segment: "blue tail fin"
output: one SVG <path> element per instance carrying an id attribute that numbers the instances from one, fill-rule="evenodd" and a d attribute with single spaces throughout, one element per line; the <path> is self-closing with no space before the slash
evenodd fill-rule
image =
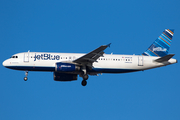
<path id="1" fill-rule="evenodd" d="M 142 52 L 142 55 L 149 56 L 155 56 L 162 57 L 166 55 L 168 55 L 169 49 L 172 41 L 173 33 L 174 35 L 174 30 L 170 29 L 165 29 L 163 32 L 154 42 L 143 54 Z"/>

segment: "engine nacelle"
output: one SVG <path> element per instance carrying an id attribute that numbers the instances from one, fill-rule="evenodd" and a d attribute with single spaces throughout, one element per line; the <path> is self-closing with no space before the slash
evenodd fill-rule
<path id="1" fill-rule="evenodd" d="M 56 63 L 56 71 L 61 72 L 71 72 L 80 70 L 80 67 L 75 65 L 76 64 L 66 63 L 58 62 L 60 63 Z"/>
<path id="2" fill-rule="evenodd" d="M 77 74 L 73 74 L 61 73 L 54 72 L 54 80 L 57 81 L 70 81 L 77 80 Z"/>

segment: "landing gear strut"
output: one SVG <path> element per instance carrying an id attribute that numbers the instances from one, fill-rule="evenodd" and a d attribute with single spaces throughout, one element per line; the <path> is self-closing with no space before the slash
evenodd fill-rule
<path id="1" fill-rule="evenodd" d="M 27 79 L 28 73 L 28 71 L 25 71 L 25 73 L 26 77 L 24 77 L 24 81 L 27 81 L 28 77 Z"/>
<path id="2" fill-rule="evenodd" d="M 82 72 L 84 72 L 80 75 L 83 79 L 81 83 L 83 85 L 81 86 L 86 86 L 87 85 L 87 81 L 85 80 L 87 80 L 89 76 L 87 75 L 86 66 L 82 66 Z"/>
<path id="3" fill-rule="evenodd" d="M 88 79 L 88 75 L 86 74 L 81 77 L 83 77 L 83 81 L 81 82 L 82 86 L 86 86 L 87 85 L 87 81 L 86 80 Z"/>

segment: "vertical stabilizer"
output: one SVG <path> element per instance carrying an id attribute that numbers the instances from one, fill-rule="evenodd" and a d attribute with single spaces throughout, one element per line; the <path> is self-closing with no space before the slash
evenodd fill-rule
<path id="1" fill-rule="evenodd" d="M 143 54 L 142 52 L 142 55 L 149 56 L 155 56 L 162 57 L 168 55 L 169 50 L 172 40 L 174 32 L 174 30 L 172 29 L 165 29 L 163 32 L 154 42 Z"/>

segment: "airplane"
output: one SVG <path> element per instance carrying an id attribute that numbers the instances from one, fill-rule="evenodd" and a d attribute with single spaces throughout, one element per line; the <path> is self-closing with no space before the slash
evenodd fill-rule
<path id="1" fill-rule="evenodd" d="M 82 83 L 81 81 L 82 86 L 86 86 L 89 75 L 94 75 L 98 76 L 98 74 L 107 73 L 126 73 L 131 72 L 142 71 L 150 69 L 164 66 L 172 64 L 177 63 L 177 60 L 172 58 L 175 54 L 168 54 L 174 32 L 174 29 L 165 29 L 161 34 L 152 44 L 146 51 L 139 55 L 131 55 L 109 54 L 105 54 L 104 50 L 109 47 L 111 43 L 107 45 L 103 45 L 92 51 L 86 54 L 74 53 L 58 53 L 36 52 L 29 52 L 31 51 L 20 53 L 14 54 L 12 57 L 4 61 L 3 64 L 6 68 L 25 71 L 25 75 L 24 80 L 27 81 L 28 71 L 43 71 L 54 72 L 54 81 L 73 81 L 78 79 L 78 75 L 83 78 Z"/>

